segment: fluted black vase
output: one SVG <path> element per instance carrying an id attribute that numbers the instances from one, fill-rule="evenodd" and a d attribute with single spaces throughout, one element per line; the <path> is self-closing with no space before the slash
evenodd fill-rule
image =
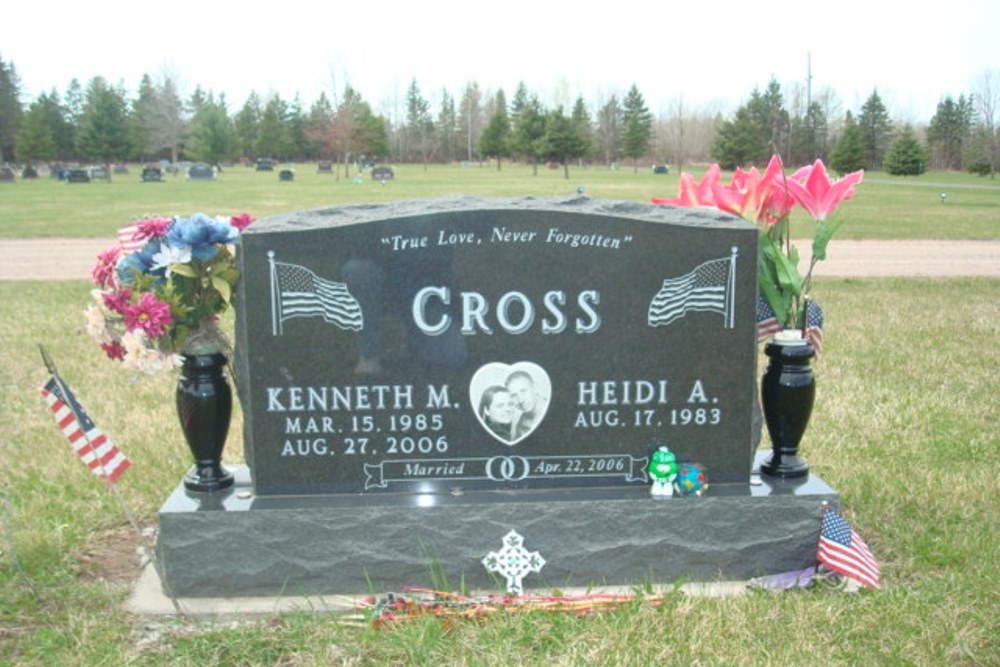
<path id="1" fill-rule="evenodd" d="M 184 479 L 184 485 L 188 490 L 198 492 L 211 492 L 225 489 L 233 485 L 234 476 L 222 467 L 221 458 L 228 432 L 232 411 L 232 391 L 223 371 L 227 359 L 225 353 L 191 354 L 182 356 L 182 368 L 176 391 L 176 403 L 182 429 L 195 462 L 194 466 Z"/>
<path id="2" fill-rule="evenodd" d="M 772 455 L 761 465 L 761 473 L 782 478 L 796 478 L 808 475 L 809 469 L 807 463 L 798 455 L 800 442 L 805 432 L 812 412 L 815 395 L 815 380 L 811 364 L 816 352 L 809 342 L 803 339 L 780 340 L 776 339 L 765 346 L 765 354 L 770 359 L 762 380 L 761 393 L 764 418 L 773 446 Z"/>

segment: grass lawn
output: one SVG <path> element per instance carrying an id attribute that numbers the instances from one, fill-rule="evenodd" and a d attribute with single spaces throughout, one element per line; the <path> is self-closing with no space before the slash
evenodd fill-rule
<path id="1" fill-rule="evenodd" d="M 1000 665 L 1000 462 L 1000 379 L 1000 279 L 820 279 L 814 290 L 826 313 L 824 353 L 817 365 L 818 400 L 802 449 L 814 470 L 841 493 L 845 515 L 882 563 L 884 589 L 851 594 L 827 589 L 715 599 L 669 595 L 661 607 L 640 603 L 589 616 L 535 612 L 497 615 L 487 620 L 446 622 L 430 617 L 381 629 L 344 623 L 341 616 L 293 614 L 237 623 L 152 622 L 121 611 L 136 561 L 127 523 L 112 494 L 71 454 L 37 391 L 47 376 L 36 346 L 43 343 L 96 423 L 128 454 L 135 466 L 118 482 L 121 494 L 144 526 L 155 526 L 157 510 L 190 465 L 173 404 L 173 375 L 135 377 L 108 362 L 82 328 L 90 284 L 83 282 L 0 282 L 3 334 L 0 346 L 0 443 L 3 483 L 0 547 L 0 665 L 383 665 L 387 664 L 564 665 Z M 543 169 L 535 180 L 524 168 L 401 167 L 390 185 L 340 183 L 301 166 L 293 183 L 280 183 L 276 174 L 227 169 L 220 182 L 141 184 L 120 176 L 110 184 L 70 185 L 41 180 L 0 187 L 0 236 L 108 235 L 137 213 L 250 212 L 255 216 L 340 202 L 403 199 L 452 193 L 475 193 L 489 196 L 570 195 L 580 182 L 595 197 L 639 200 L 675 193 L 677 177 L 574 169 L 571 180 Z M 844 212 L 853 216 L 837 238 L 997 238 L 1000 187 L 962 175 L 929 175 L 900 186 L 872 176 Z M 237 408 L 226 452 L 230 462 L 242 460 L 241 416 Z M 941 178 L 955 179 L 946 204 L 939 202 Z M 965 212 L 940 225 L 953 208 Z"/>
<path id="2" fill-rule="evenodd" d="M 247 212 L 258 218 L 277 213 L 348 203 L 375 202 L 458 195 L 474 195 L 492 197 L 573 196 L 580 185 L 588 197 L 604 199 L 646 201 L 653 197 L 674 197 L 677 193 L 677 174 L 655 175 L 644 169 L 634 174 L 629 167 L 614 172 L 602 167 L 572 168 L 568 181 L 561 170 L 540 169 L 535 177 L 528 166 L 508 163 L 498 172 L 493 163 L 462 168 L 458 165 L 404 165 L 396 168 L 396 179 L 383 186 L 366 178 L 359 185 L 344 177 L 316 174 L 315 164 L 295 165 L 295 181 L 280 182 L 276 172 L 259 172 L 240 166 L 225 169 L 215 182 L 194 182 L 168 175 L 163 183 L 140 183 L 137 175 L 115 175 L 111 183 L 69 184 L 46 178 L 0 186 L 0 238 L 108 236 L 132 219 L 146 214 L 169 215 L 202 212 L 213 214 Z M 839 213 L 846 218 L 836 239 L 909 239 L 994 240 L 1000 238 L 1000 182 L 964 174 L 936 173 L 905 179 L 876 173 L 869 174 L 852 202 Z M 793 219 L 801 225 L 813 224 L 801 215 Z M 796 236 L 812 233 L 806 227 Z M 948 195 L 943 205 L 940 196 L 943 191 Z"/>

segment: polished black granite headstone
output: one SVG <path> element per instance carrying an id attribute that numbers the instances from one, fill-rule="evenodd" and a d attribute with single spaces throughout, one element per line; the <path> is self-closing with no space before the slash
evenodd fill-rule
<path id="1" fill-rule="evenodd" d="M 522 580 L 525 590 L 747 578 L 809 567 L 815 560 L 823 502 L 839 505 L 837 493 L 815 476 L 793 481 L 751 478 L 754 461 L 755 326 L 757 231 L 736 218 L 715 212 L 576 200 L 507 200 L 455 199 L 327 208 L 260 220 L 242 235 L 238 251 L 243 279 L 237 298 L 236 379 L 243 408 L 246 466 L 236 467 L 236 486 L 220 493 L 194 494 L 179 485 L 161 509 L 157 564 L 165 587 L 177 596 L 210 597 L 387 592 L 411 586 L 450 585 L 501 591 L 506 585 L 486 567 L 513 533 L 546 564 Z M 706 471 L 710 485 L 702 497 L 651 497 L 646 464 L 660 443 Z"/>
<path id="2" fill-rule="evenodd" d="M 236 377 L 244 415 L 245 452 L 257 496 L 354 493 L 367 497 L 397 493 L 442 494 L 475 490 L 614 488 L 646 489 L 648 456 L 664 443 L 683 461 L 701 464 L 713 483 L 746 483 L 752 463 L 757 235 L 754 226 L 717 211 L 578 199 L 491 200 L 464 198 L 336 207 L 281 215 L 258 221 L 241 236 L 238 254 L 243 279 L 237 297 Z"/>

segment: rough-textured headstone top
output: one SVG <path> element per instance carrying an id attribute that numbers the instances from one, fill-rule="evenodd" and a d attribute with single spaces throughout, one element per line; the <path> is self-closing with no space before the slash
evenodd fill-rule
<path id="1" fill-rule="evenodd" d="M 512 489 L 645 485 L 650 453 L 667 444 L 681 462 L 703 465 L 713 483 L 747 481 L 751 464 L 754 379 L 757 231 L 752 225 L 717 211 L 587 199 L 488 199 L 461 197 L 323 208 L 280 215 L 258 221 L 241 236 L 238 257 L 243 278 L 237 296 L 237 380 L 245 415 L 245 451 L 258 493 L 432 493 L 468 489 Z"/>
<path id="2" fill-rule="evenodd" d="M 645 203 L 591 199 L 585 196 L 561 197 L 485 198 L 470 196 L 456 196 L 430 199 L 333 206 L 274 215 L 255 222 L 244 234 L 268 233 L 278 231 L 298 231 L 336 226 L 358 224 L 393 218 L 404 218 L 469 211 L 546 211 L 601 216 L 624 217 L 640 220 L 694 226 L 753 227 L 738 217 L 712 208 L 657 206 Z"/>

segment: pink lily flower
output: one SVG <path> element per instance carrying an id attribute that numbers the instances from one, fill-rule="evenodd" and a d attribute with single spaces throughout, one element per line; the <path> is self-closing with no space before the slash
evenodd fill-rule
<path id="1" fill-rule="evenodd" d="M 716 206 L 750 221 L 772 224 L 788 212 L 792 205 L 785 193 L 785 181 L 781 159 L 775 153 L 762 176 L 754 166 L 747 173 L 738 167 L 729 186 L 717 184 L 712 188 Z"/>
<path id="2" fill-rule="evenodd" d="M 812 166 L 798 170 L 787 183 L 788 189 L 793 198 L 818 222 L 823 222 L 835 211 L 842 202 L 850 199 L 855 192 L 854 187 L 862 181 L 865 171 L 860 170 L 847 175 L 831 184 L 825 166 L 821 160 L 817 160 Z M 805 178 L 804 186 L 800 181 Z"/>
<path id="3" fill-rule="evenodd" d="M 690 207 L 705 206 L 711 207 L 715 205 L 713 193 L 713 186 L 721 180 L 721 169 L 718 164 L 714 163 L 708 169 L 700 182 L 695 182 L 694 178 L 690 173 L 684 172 L 680 175 L 679 196 L 675 198 L 651 199 L 651 203 Z"/>

